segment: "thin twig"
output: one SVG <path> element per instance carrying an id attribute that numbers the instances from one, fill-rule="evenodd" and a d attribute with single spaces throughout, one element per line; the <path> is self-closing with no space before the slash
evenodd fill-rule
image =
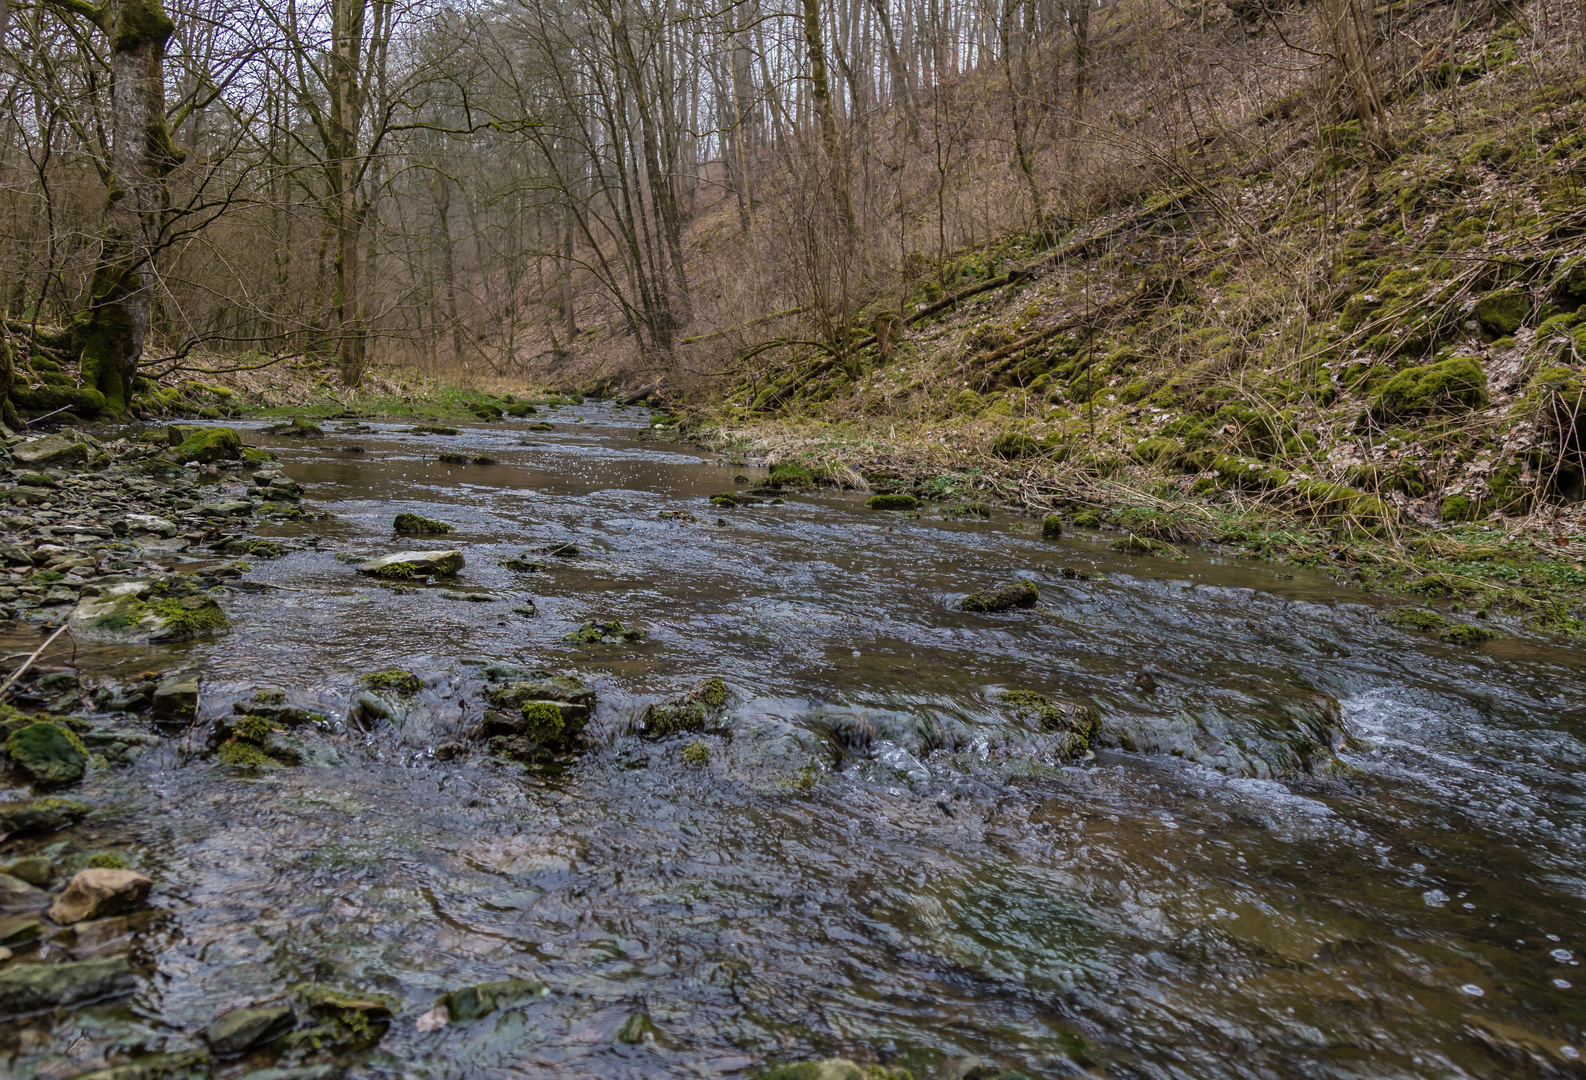
<path id="1" fill-rule="evenodd" d="M 68 629 L 70 623 L 63 623 L 55 632 L 10 675 L 0 687 L 0 698 L 4 695 L 16 681 L 48 648 L 58 637 Z"/>

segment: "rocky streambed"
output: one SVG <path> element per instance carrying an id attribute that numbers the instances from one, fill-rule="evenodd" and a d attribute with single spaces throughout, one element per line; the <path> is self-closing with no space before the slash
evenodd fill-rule
<path id="1" fill-rule="evenodd" d="M 1330 582 L 1201 554 L 1166 559 L 1107 534 L 842 491 L 801 470 L 736 466 L 651 438 L 638 414 L 592 405 L 457 429 L 354 422 L 62 433 L 8 441 L 0 609 L 11 671 L 39 652 L 6 692 L 0 858 L 0 1069 L 17 1077 L 616 1077 L 1516 1076 L 1581 1072 L 1582 728 L 1586 707 L 1580 652 L 1447 611 L 1376 608 Z"/>

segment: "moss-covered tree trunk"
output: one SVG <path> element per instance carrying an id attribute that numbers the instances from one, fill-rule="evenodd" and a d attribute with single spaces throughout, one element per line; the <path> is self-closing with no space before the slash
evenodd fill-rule
<path id="1" fill-rule="evenodd" d="M 48 0 L 56 10 L 86 17 L 109 39 L 111 141 L 105 220 L 87 303 L 72 325 L 72 347 L 79 357 L 83 384 L 104 394 L 106 411 L 118 415 L 128 409 L 149 326 L 155 285 L 154 254 L 158 244 L 166 202 L 165 179 L 181 157 L 169 138 L 163 91 L 163 62 L 166 46 L 175 29 L 159 0 L 108 0 L 97 7 L 80 0 Z"/>

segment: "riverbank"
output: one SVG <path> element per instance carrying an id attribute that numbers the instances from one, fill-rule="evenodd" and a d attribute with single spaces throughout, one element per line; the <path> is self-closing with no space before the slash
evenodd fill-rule
<path id="1" fill-rule="evenodd" d="M 1502 613 L 1537 628 L 1575 638 L 1586 636 L 1582 592 L 1586 585 L 1586 506 L 1558 507 L 1529 519 L 1434 523 L 1395 514 L 1381 503 L 1363 509 L 1350 497 L 1329 505 L 1298 508 L 1280 492 L 1239 485 L 1194 484 L 1150 466 L 1122 465 L 1102 476 L 1084 462 L 1033 454 L 1003 456 L 987 450 L 987 434 L 965 426 L 915 427 L 900 435 L 895 424 L 714 423 L 708 413 L 688 425 L 689 437 L 738 464 L 799 464 L 831 482 L 876 492 L 911 495 L 927 507 L 968 516 L 1008 513 L 1029 518 L 1032 529 L 1054 514 L 1065 528 L 1116 531 L 1115 549 L 1174 558 L 1188 545 L 1327 572 L 1343 585 L 1426 598 L 1480 620 Z"/>

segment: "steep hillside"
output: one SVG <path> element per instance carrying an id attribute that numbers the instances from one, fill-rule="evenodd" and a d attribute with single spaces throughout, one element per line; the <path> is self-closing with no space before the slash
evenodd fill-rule
<path id="1" fill-rule="evenodd" d="M 1355 575 L 1527 611 L 1564 630 L 1580 628 L 1573 592 L 1585 585 L 1586 466 L 1586 193 L 1586 87 L 1579 67 L 1542 65 L 1530 25 L 1522 19 L 1472 29 L 1447 61 L 1436 52 L 1395 99 L 1389 146 L 1367 138 L 1359 120 L 1306 126 L 1307 90 L 1273 104 L 1268 118 L 1294 132 L 1280 153 L 1224 153 L 1213 171 L 1174 170 L 1174 183 L 1077 226 L 1052 245 L 1018 234 L 959 253 L 943 293 L 935 276 L 916 279 L 900 312 L 874 303 L 860 323 L 879 323 L 888 341 L 860 341 L 849 359 L 816 353 L 743 381 L 696 417 L 722 445 L 750 455 L 848 465 L 878 484 L 969 503 L 988 494 L 1035 513 L 1055 508 L 1159 542 L 1214 541 L 1354 568 Z M 1370 568 L 1388 544 L 1401 553 Z"/>

